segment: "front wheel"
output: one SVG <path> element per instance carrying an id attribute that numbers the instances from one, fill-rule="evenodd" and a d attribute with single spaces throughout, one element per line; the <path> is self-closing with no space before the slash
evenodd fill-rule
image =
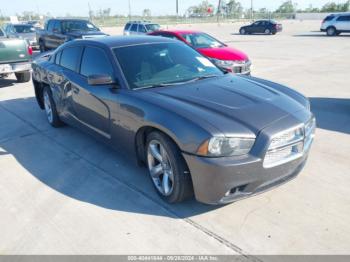
<path id="1" fill-rule="evenodd" d="M 240 31 L 241 36 L 242 35 L 246 34 L 246 32 L 244 28 L 241 28 Z"/>
<path id="2" fill-rule="evenodd" d="M 46 113 L 47 119 L 50 125 L 54 127 L 59 127 L 63 125 L 63 123 L 59 118 L 55 103 L 52 96 L 52 93 L 49 87 L 46 86 L 43 91 L 43 95 L 44 107 Z"/>
<path id="3" fill-rule="evenodd" d="M 18 83 L 22 83 L 30 81 L 31 76 L 29 71 L 24 71 L 26 72 L 15 73 L 16 78 Z"/>
<path id="4" fill-rule="evenodd" d="M 185 161 L 182 156 L 180 151 L 175 143 L 167 136 L 159 132 L 155 131 L 148 135 L 146 144 L 147 148 L 147 163 L 150 175 L 158 194 L 166 201 L 170 203 L 180 202 L 192 196 L 193 192 L 192 182 L 188 168 Z"/>

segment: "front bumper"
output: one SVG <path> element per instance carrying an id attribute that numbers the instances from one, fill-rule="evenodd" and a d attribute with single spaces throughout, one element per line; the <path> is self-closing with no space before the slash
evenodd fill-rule
<path id="1" fill-rule="evenodd" d="M 281 184 L 297 176 L 305 164 L 313 141 L 315 126 L 315 122 L 311 113 L 307 110 L 298 112 L 294 117 L 290 116 L 282 119 L 269 126 L 262 129 L 257 137 L 253 147 L 248 155 L 212 158 L 183 153 L 183 156 L 189 168 L 191 174 L 195 196 L 198 201 L 210 204 L 224 204 L 262 192 Z M 304 131 L 302 137 L 298 137 L 293 141 L 283 144 L 276 150 L 273 141 L 278 141 L 292 130 L 298 130 L 302 127 Z M 279 154 L 286 149 L 293 148 L 300 143 L 304 144 L 300 150 L 287 155 Z M 269 162 L 271 155 L 284 157 L 282 158 L 272 158 L 276 162 Z M 286 136 L 288 140 L 290 136 Z"/>
<path id="2" fill-rule="evenodd" d="M 4 64 L 0 64 L 0 74 L 9 74 L 18 72 L 22 72 L 31 70 L 31 63 L 29 62 L 20 62 L 18 63 L 12 63 Z"/>
<path id="3" fill-rule="evenodd" d="M 251 157 L 242 161 L 232 158 L 207 158 L 184 154 L 184 157 L 189 166 L 192 177 L 196 199 L 201 202 L 209 204 L 223 204 L 227 203 L 263 192 L 286 182 L 297 176 L 302 169 L 306 161 L 308 155 L 306 152 L 302 157 L 290 162 L 271 168 L 263 168 L 262 159 Z"/>

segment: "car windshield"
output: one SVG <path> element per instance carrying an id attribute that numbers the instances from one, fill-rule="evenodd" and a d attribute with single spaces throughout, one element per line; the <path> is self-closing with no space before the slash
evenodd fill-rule
<path id="1" fill-rule="evenodd" d="M 91 23 L 86 21 L 62 21 L 62 28 L 63 32 L 82 31 L 99 31 L 99 29 Z"/>
<path id="2" fill-rule="evenodd" d="M 223 75 L 223 73 L 206 58 L 201 55 L 191 48 L 180 43 L 157 43 L 155 44 L 146 44 L 122 47 L 114 48 L 113 50 L 126 78 L 130 88 L 134 89 L 141 88 L 147 88 L 159 86 L 172 85 L 180 84 L 208 77 L 214 77 Z"/>
<path id="3" fill-rule="evenodd" d="M 182 34 L 182 37 L 190 44 L 194 47 L 197 48 L 210 48 L 221 47 L 225 45 L 214 38 L 204 33 L 190 33 L 188 34 Z"/>
<path id="4" fill-rule="evenodd" d="M 16 33 L 34 33 L 36 31 L 34 27 L 31 25 L 16 25 L 14 26 Z"/>
<path id="5" fill-rule="evenodd" d="M 146 24 L 145 26 L 148 32 L 158 31 L 160 29 L 160 25 L 158 24 Z"/>

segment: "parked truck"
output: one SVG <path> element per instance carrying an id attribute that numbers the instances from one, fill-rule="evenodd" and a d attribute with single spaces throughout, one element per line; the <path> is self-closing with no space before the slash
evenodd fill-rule
<path id="1" fill-rule="evenodd" d="M 27 41 L 23 39 L 8 38 L 5 33 L 1 28 L 0 30 L 0 79 L 4 78 L 13 73 L 14 73 L 16 77 L 18 82 L 28 82 L 30 79 L 30 75 L 32 55 L 32 48 L 29 46 Z"/>
<path id="2" fill-rule="evenodd" d="M 102 37 L 107 35 L 99 30 L 100 29 L 90 22 L 86 20 L 78 19 L 49 19 L 45 24 L 43 30 L 37 30 L 37 42 L 39 43 L 40 51 L 44 52 L 51 49 L 55 49 L 62 44 L 69 41 L 76 39 L 85 39 L 97 37 Z"/>

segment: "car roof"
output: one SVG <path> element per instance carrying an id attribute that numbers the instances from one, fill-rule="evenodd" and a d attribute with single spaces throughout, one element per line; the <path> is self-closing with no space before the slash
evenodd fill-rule
<path id="1" fill-rule="evenodd" d="M 109 36 L 89 39 L 87 40 L 76 40 L 69 43 L 73 43 L 71 44 L 80 43 L 84 43 L 99 44 L 112 48 L 125 46 L 138 45 L 156 43 L 168 43 L 166 42 L 173 43 L 177 41 L 170 39 L 162 37 L 159 37 L 144 35 L 142 36 Z"/>
<path id="2" fill-rule="evenodd" d="M 346 15 L 350 15 L 350 12 L 345 12 L 341 13 L 332 13 L 326 16 L 337 16 Z"/>
<path id="3" fill-rule="evenodd" d="M 191 34 L 198 33 L 202 33 L 204 32 L 193 30 L 182 30 L 177 29 L 173 30 L 160 30 L 156 32 L 164 32 L 178 34 Z"/>
<path id="4" fill-rule="evenodd" d="M 128 21 L 127 24 L 158 24 L 150 21 Z"/>

